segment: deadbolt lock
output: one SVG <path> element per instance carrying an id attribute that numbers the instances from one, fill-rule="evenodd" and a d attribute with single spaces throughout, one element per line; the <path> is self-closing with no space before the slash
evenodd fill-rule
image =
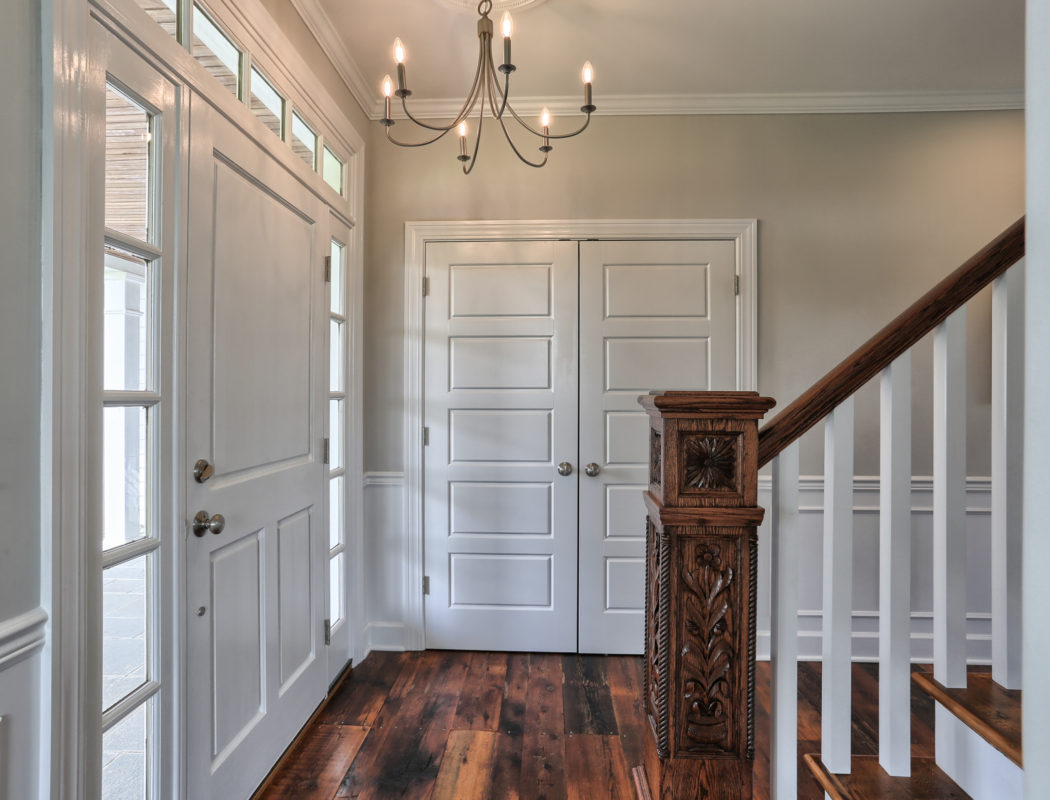
<path id="1" fill-rule="evenodd" d="M 193 475 L 196 482 L 203 483 L 213 476 L 214 472 L 214 466 L 205 459 L 200 459 L 194 464 Z"/>

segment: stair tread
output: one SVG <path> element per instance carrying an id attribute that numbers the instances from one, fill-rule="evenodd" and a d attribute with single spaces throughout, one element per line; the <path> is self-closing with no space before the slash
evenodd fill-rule
<path id="1" fill-rule="evenodd" d="M 934 758 L 912 758 L 912 775 L 908 777 L 891 777 L 880 766 L 877 756 L 852 756 L 851 774 L 841 775 L 830 773 L 823 764 L 819 754 L 805 754 L 804 760 L 813 777 L 832 800 L 967 800 L 971 797 L 955 784 L 936 764 Z"/>
<path id="2" fill-rule="evenodd" d="M 955 689 L 946 687 L 934 679 L 931 673 L 919 670 L 912 675 L 914 682 L 1019 767 L 1023 767 L 1021 735 L 1021 691 L 1005 689 L 994 681 L 989 672 L 970 672 L 967 676 L 967 687 Z"/>

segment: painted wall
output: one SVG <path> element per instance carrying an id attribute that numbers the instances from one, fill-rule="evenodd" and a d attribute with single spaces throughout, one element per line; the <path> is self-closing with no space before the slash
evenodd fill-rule
<path id="1" fill-rule="evenodd" d="M 41 141 L 39 3 L 29 0 L 11 0 L 4 5 L 4 24 L 0 26 L 0 74 L 4 75 L 4 111 L 0 118 L 0 187 L 0 381 L 0 602 L 0 797 L 35 797 L 37 782 L 37 716 L 39 712 L 39 649 L 25 651 L 27 627 L 40 603 L 40 360 L 41 322 L 40 299 L 40 167 Z"/>
<path id="2" fill-rule="evenodd" d="M 1020 216 L 1024 206 L 1024 123 L 1022 112 L 971 113 L 669 117 L 665 118 L 597 117 L 587 134 L 557 146 L 547 167 L 538 171 L 519 164 L 490 129 L 473 175 L 464 178 L 455 159 L 457 143 L 451 141 L 412 151 L 384 142 L 382 127 L 371 122 L 366 184 L 365 467 L 368 472 L 402 469 L 403 224 L 406 220 L 610 218 L 759 218 L 759 390 L 787 403 L 937 281 Z M 982 342 L 972 347 L 969 386 L 972 425 L 968 473 L 988 475 L 989 348 Z M 877 471 L 877 390 L 858 398 L 858 475 Z M 928 430 L 931 363 L 928 348 L 914 357 L 917 400 L 913 429 Z M 822 473 L 820 434 L 803 443 L 802 473 Z M 990 326 L 990 303 L 984 297 L 970 312 L 970 333 L 983 339 Z M 913 473 L 927 476 L 933 468 L 929 440 L 917 439 Z"/>

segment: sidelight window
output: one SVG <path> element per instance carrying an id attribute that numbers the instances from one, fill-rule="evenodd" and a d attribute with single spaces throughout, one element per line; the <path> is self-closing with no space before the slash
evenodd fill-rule
<path id="1" fill-rule="evenodd" d="M 329 589 L 331 626 L 335 626 L 345 616 L 344 599 L 344 587 L 346 563 L 345 510 L 346 489 L 345 440 L 345 427 L 346 391 L 344 367 L 347 354 L 345 302 L 346 246 L 333 239 L 330 254 L 330 343 L 329 432 L 328 470 L 329 482 Z"/>

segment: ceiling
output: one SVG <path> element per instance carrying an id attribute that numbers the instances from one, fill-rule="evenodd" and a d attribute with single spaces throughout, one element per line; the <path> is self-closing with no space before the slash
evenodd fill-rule
<path id="1" fill-rule="evenodd" d="M 549 0 L 514 13 L 512 96 L 523 113 L 547 104 L 555 113 L 578 109 L 583 100 L 579 68 L 589 59 L 595 67 L 594 101 L 601 113 L 755 113 L 797 111 L 849 111 L 1017 108 L 1023 105 L 1024 61 L 1024 0 L 664 0 Z M 394 70 L 392 44 L 396 35 L 405 42 L 410 108 L 436 115 L 454 114 L 469 88 L 477 58 L 476 12 L 454 10 L 449 0 L 291 0 L 371 117 L 381 117 L 379 81 Z"/>

